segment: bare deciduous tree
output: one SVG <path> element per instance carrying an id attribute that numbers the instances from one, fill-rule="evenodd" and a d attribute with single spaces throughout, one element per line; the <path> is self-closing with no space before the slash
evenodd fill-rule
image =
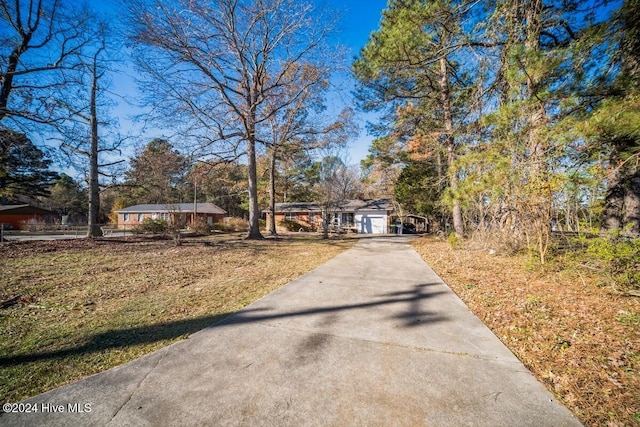
<path id="1" fill-rule="evenodd" d="M 136 0 L 127 3 L 134 28 L 133 40 L 140 46 L 136 53 L 139 66 L 149 78 L 143 86 L 155 119 L 171 126 L 187 141 L 194 142 L 193 153 L 196 157 L 219 157 L 236 158 L 246 154 L 248 169 L 249 216 L 250 226 L 247 238 L 260 238 L 257 187 L 256 153 L 262 126 L 272 117 L 296 102 L 308 88 L 299 84 L 292 70 L 301 63 L 335 63 L 335 58 L 328 57 L 330 50 L 323 44 L 333 25 L 321 20 L 311 3 L 291 0 L 215 0 L 205 3 L 189 1 Z M 299 90 L 284 90 L 297 84 Z"/>
<path id="2" fill-rule="evenodd" d="M 88 42 L 87 25 L 89 17 L 84 8 L 70 7 L 60 0 L 33 0 L 29 1 L 15 0 L 0 0 L 0 126 L 25 131 L 28 124 L 51 124 L 59 119 L 55 99 L 52 95 L 56 89 L 64 87 L 67 82 L 67 72 L 73 69 L 77 62 L 79 53 Z"/>
<path id="3" fill-rule="evenodd" d="M 277 161 L 299 155 L 304 151 L 311 159 L 313 150 L 326 149 L 332 146 L 343 146 L 354 133 L 356 127 L 352 120 L 352 112 L 349 108 L 344 110 L 334 118 L 327 114 L 322 94 L 328 89 L 330 68 L 324 70 L 309 64 L 302 64 L 291 70 L 299 76 L 292 81 L 298 82 L 284 88 L 286 92 L 268 102 L 269 107 L 280 111 L 270 117 L 265 123 L 266 132 L 259 138 L 267 145 L 269 161 L 269 209 L 272 214 L 268 216 L 270 221 L 267 225 L 270 235 L 277 235 L 275 226 L 276 180 Z M 286 109 L 279 108 L 282 96 L 286 98 L 290 96 L 292 92 L 299 92 L 302 86 L 307 87 L 294 102 L 289 104 Z"/>
<path id="4" fill-rule="evenodd" d="M 71 155 L 73 165 L 86 170 L 89 200 L 87 237 L 97 237 L 102 236 L 99 217 L 100 207 L 100 178 L 110 176 L 107 172 L 108 168 L 124 161 L 122 160 L 105 158 L 107 154 L 120 153 L 120 148 L 127 139 L 114 132 L 109 134 L 108 130 L 116 125 L 115 120 L 109 118 L 108 111 L 112 104 L 108 98 L 109 76 L 109 59 L 113 54 L 113 50 L 107 47 L 106 25 L 99 23 L 96 35 L 97 43 L 85 46 L 75 74 L 69 76 L 67 87 L 75 90 L 68 90 L 66 97 L 60 96 L 57 104 L 67 111 L 66 117 L 57 128 L 61 134 L 63 150 Z"/>
<path id="5" fill-rule="evenodd" d="M 355 197 L 363 192 L 363 186 L 358 173 L 358 168 L 354 166 L 350 167 L 337 155 L 328 155 L 321 162 L 319 180 L 316 186 L 316 192 L 321 200 L 322 208 L 322 224 L 323 238 L 328 238 L 329 231 L 331 223 L 335 215 L 348 200 Z"/>

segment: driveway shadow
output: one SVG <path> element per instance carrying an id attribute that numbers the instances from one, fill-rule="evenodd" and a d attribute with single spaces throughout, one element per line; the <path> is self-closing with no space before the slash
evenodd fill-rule
<path id="1" fill-rule="evenodd" d="M 245 308 L 238 312 L 229 312 L 170 322 L 165 322 L 147 326 L 121 329 L 98 333 L 90 337 L 85 344 L 53 351 L 0 357 L 0 367 L 7 367 L 42 360 L 55 359 L 99 352 L 106 350 L 173 339 L 188 335 L 209 327 L 215 328 L 240 324 L 261 322 L 277 319 L 344 312 L 394 304 L 407 304 L 406 308 L 401 310 L 393 317 L 403 321 L 405 327 L 413 327 L 425 322 L 437 322 L 446 320 L 445 316 L 421 309 L 421 302 L 445 292 L 426 292 L 427 287 L 440 283 L 416 284 L 412 290 L 384 294 L 369 302 L 328 306 L 294 311 L 270 312 L 270 308 Z"/>

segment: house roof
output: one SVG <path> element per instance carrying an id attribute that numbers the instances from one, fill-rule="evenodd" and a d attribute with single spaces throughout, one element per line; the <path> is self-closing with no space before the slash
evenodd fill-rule
<path id="1" fill-rule="evenodd" d="M 140 204 L 121 209 L 116 211 L 118 213 L 174 213 L 178 212 L 183 213 L 192 213 L 194 208 L 194 203 L 176 203 L 174 204 Z M 196 209 L 197 213 L 210 214 L 226 214 L 226 211 L 212 203 L 197 203 Z"/>
<path id="2" fill-rule="evenodd" d="M 343 210 L 382 210 L 389 211 L 394 209 L 393 204 L 390 199 L 356 199 L 352 200 L 348 200 L 346 204 L 339 207 Z"/>
<path id="3" fill-rule="evenodd" d="M 290 203 L 275 203 L 275 211 L 278 212 L 321 212 L 322 208 L 321 204 L 313 202 L 294 202 Z"/>
<path id="4" fill-rule="evenodd" d="M 45 209 L 37 207 L 31 206 L 28 204 L 21 204 L 19 205 L 0 205 L 0 214 L 21 215 L 56 215 L 56 213 L 52 211 Z"/>
<path id="5" fill-rule="evenodd" d="M 337 203 L 337 209 L 341 211 L 350 212 L 365 210 L 378 210 L 389 211 L 393 210 L 393 203 L 388 199 L 355 199 L 351 200 L 345 200 Z M 322 204 L 317 202 L 294 202 L 292 203 L 276 203 L 275 208 L 276 212 L 322 212 Z"/>

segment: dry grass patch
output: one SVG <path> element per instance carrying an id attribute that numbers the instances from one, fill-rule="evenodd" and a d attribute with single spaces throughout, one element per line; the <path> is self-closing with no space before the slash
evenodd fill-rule
<path id="1" fill-rule="evenodd" d="M 445 242 L 431 237 L 414 240 L 414 246 L 425 260 L 484 323 L 488 325 L 494 332 L 541 381 L 565 403 L 586 426 L 623 426 L 640 425 L 640 298 L 620 296 L 606 288 L 598 287 L 599 278 L 577 270 L 547 269 L 526 269 L 527 258 L 523 256 L 505 256 L 491 255 L 486 251 L 454 250 Z"/>
<path id="2" fill-rule="evenodd" d="M 219 320 L 327 261 L 353 244 L 353 239 L 323 241 L 315 236 L 288 236 L 278 240 L 246 241 L 239 234 L 185 240 L 183 246 L 177 247 L 170 241 L 146 239 L 110 239 L 0 244 L 0 300 L 7 301 L 18 298 L 0 310 L 0 399 L 2 403 L 20 400 L 134 359 L 183 338 Z"/>

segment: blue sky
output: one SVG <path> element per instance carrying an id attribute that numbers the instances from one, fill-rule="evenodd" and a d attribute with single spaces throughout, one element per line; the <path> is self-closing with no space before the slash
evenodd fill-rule
<path id="1" fill-rule="evenodd" d="M 327 3 L 333 8 L 342 12 L 342 17 L 338 29 L 339 33 L 338 37 L 341 44 L 345 45 L 351 49 L 351 58 L 355 57 L 364 46 L 368 40 L 370 33 L 378 29 L 382 11 L 387 5 L 387 0 L 350 0 L 346 1 L 334 0 L 328 0 Z M 351 145 L 348 156 L 351 163 L 358 164 L 368 153 L 368 149 L 373 138 L 366 133 L 365 125 L 367 120 L 373 120 L 376 116 L 359 113 L 360 135 Z"/>
<path id="2" fill-rule="evenodd" d="M 338 24 L 336 37 L 339 43 L 350 49 L 349 60 L 353 59 L 365 45 L 371 32 L 378 28 L 382 10 L 387 6 L 387 0 L 317 0 L 318 7 L 325 5 L 339 13 L 341 19 Z M 367 120 L 371 120 L 375 116 L 358 113 L 358 122 L 360 126 L 360 134 L 358 138 L 352 141 L 346 156 L 350 163 L 357 164 L 366 156 L 371 142 L 372 137 L 367 134 L 365 127 Z M 134 101 L 137 96 L 132 74 L 136 71 L 130 70 L 114 78 L 114 91 L 127 100 Z M 117 10 L 117 0 L 107 0 L 107 2 L 98 0 L 90 0 L 92 6 L 102 13 L 111 14 Z M 122 103 L 115 115 L 122 115 L 119 119 L 123 129 L 131 126 L 130 121 L 124 116 L 134 113 L 135 109 Z M 140 142 L 145 143 L 154 137 L 162 135 L 149 129 Z M 343 109 L 344 105 L 335 106 L 337 110 Z"/>
<path id="3" fill-rule="evenodd" d="M 341 42 L 352 48 L 354 56 L 365 45 L 371 32 L 377 29 L 381 18 L 381 12 L 386 6 L 387 0 L 352 0 L 348 1 L 330 0 L 325 1 L 330 7 L 334 8 L 342 13 L 342 19 L 339 24 L 339 31 Z"/>

